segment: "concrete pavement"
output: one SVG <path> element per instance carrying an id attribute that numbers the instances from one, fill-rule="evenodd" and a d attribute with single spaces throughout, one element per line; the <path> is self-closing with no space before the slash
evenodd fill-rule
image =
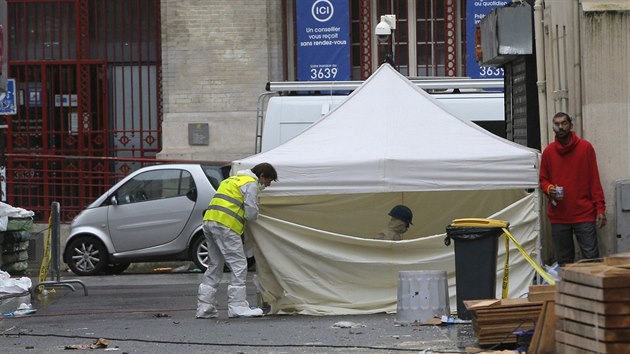
<path id="1" fill-rule="evenodd" d="M 395 314 L 385 314 L 345 316 L 326 316 L 276 315 L 259 318 L 227 319 L 226 290 L 229 273 L 225 273 L 224 280 L 219 289 L 219 318 L 208 320 L 195 319 L 196 295 L 201 273 L 132 274 L 86 277 L 64 276 L 62 280 L 79 279 L 87 286 L 87 297 L 80 285 L 74 284 L 75 292 L 66 287 L 54 287 L 55 291 L 45 296 L 36 296 L 31 300 L 38 313 L 30 317 L 0 319 L 0 353 L 46 353 L 63 351 L 72 347 L 86 346 L 101 338 L 108 340 L 107 350 L 125 353 L 392 353 L 396 352 L 437 353 L 463 353 L 466 346 L 475 346 L 476 342 L 471 325 L 461 324 L 446 326 L 400 326 L 395 323 Z M 248 298 L 251 304 L 256 304 L 257 298 L 249 273 Z"/>

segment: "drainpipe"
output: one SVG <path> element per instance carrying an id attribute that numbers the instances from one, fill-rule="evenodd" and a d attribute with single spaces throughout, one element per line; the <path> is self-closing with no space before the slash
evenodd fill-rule
<path id="1" fill-rule="evenodd" d="M 571 87 L 575 93 L 571 97 L 575 98 L 572 105 L 573 114 L 576 118 L 577 121 L 578 135 L 584 137 L 584 125 L 583 106 L 584 102 L 582 94 L 582 70 L 581 39 L 581 35 L 582 31 L 580 17 L 580 2 L 574 1 L 576 6 L 572 8 L 571 15 L 572 26 L 573 44 L 572 43 L 573 55 L 572 72 L 570 73 L 574 78 L 574 83 Z"/>
<path id="2" fill-rule="evenodd" d="M 546 75 L 544 40 L 543 3 L 544 0 L 536 0 L 534 4 L 534 23 L 535 41 L 536 59 L 539 112 L 541 151 L 548 145 L 548 134 L 549 120 L 547 116 Z M 536 241 L 536 259 L 538 264 L 542 264 L 543 259 L 542 232 L 542 220 L 541 215 L 545 215 L 545 205 L 541 190 L 538 187 L 535 197 L 539 206 L 537 211 L 538 217 L 537 229 L 539 236 Z M 537 274 L 537 284 L 543 283 L 541 277 Z"/>
<path id="3" fill-rule="evenodd" d="M 534 19 L 535 41 L 536 55 L 537 77 L 538 98 L 539 106 L 540 135 L 541 137 L 541 151 L 547 146 L 549 137 L 548 134 L 549 120 L 547 116 L 546 78 L 544 38 L 543 4 L 544 0 L 536 0 L 534 6 Z"/>

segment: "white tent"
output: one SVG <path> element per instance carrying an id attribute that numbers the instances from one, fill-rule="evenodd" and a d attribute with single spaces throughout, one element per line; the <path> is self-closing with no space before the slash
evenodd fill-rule
<path id="1" fill-rule="evenodd" d="M 445 228 L 453 219 L 470 217 L 503 219 L 511 222 L 510 230 L 527 252 L 535 256 L 539 231 L 539 198 L 536 192 L 538 184 L 538 152 L 498 137 L 471 123 L 453 116 L 439 103 L 385 63 L 344 102 L 299 135 L 270 151 L 234 162 L 233 170 L 249 168 L 260 162 L 269 162 L 277 169 L 280 180 L 262 193 L 261 204 L 263 216 L 249 227 L 256 245 L 256 254 L 263 299 L 271 305 L 273 313 L 329 314 L 391 312 L 396 310 L 398 272 L 402 270 L 447 270 L 449 277 L 451 308 L 455 307 L 455 274 L 453 247 L 443 245 Z M 369 239 L 386 225 L 389 219 L 387 213 L 395 204 L 405 204 L 414 211 L 414 224 L 400 242 Z M 526 292 L 535 272 L 512 245 L 510 249 L 510 296 L 519 296 Z M 502 241 L 498 263 L 500 268 L 505 253 Z"/>

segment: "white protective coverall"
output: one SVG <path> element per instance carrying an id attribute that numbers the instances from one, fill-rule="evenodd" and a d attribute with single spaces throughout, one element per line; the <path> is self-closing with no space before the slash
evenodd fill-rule
<path id="1" fill-rule="evenodd" d="M 388 240 L 399 241 L 403 239 L 403 234 L 407 231 L 409 227 L 406 222 L 396 218 L 392 217 L 387 227 L 375 235 L 374 239 Z"/>
<path id="2" fill-rule="evenodd" d="M 246 300 L 246 286 L 247 262 L 241 236 L 223 224 L 212 221 L 206 221 L 203 225 L 203 230 L 208 246 L 208 267 L 203 276 L 198 291 L 198 298 L 196 318 L 217 318 L 216 299 L 217 288 L 223 276 L 223 266 L 225 261 L 231 269 L 230 283 L 228 287 L 228 317 L 245 317 L 260 316 L 264 313 L 258 308 L 251 308 Z M 259 183 L 247 183 L 240 187 L 244 199 L 244 207 L 245 217 L 248 222 L 257 219 L 259 211 L 258 206 L 258 195 L 260 188 Z M 258 181 L 258 177 L 249 170 L 241 170 L 236 175 L 248 175 Z"/>

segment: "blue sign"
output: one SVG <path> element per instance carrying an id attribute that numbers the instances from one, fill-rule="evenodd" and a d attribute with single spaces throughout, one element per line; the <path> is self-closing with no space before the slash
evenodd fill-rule
<path id="1" fill-rule="evenodd" d="M 297 66 L 297 80 L 302 81 L 331 81 L 350 80 L 351 74 L 350 49 L 351 48 L 349 4 L 349 0 L 296 0 Z"/>
<path id="2" fill-rule="evenodd" d="M 8 79 L 7 82 L 6 92 L 0 94 L 0 115 L 12 115 L 17 114 L 16 103 L 16 87 L 15 89 L 16 84 L 14 79 Z"/>
<path id="3" fill-rule="evenodd" d="M 466 23 L 466 54 L 467 76 L 473 78 L 503 78 L 504 74 L 503 69 L 499 68 L 479 65 L 476 59 L 475 38 L 476 27 L 489 12 L 495 8 L 502 7 L 512 0 L 467 0 Z"/>

